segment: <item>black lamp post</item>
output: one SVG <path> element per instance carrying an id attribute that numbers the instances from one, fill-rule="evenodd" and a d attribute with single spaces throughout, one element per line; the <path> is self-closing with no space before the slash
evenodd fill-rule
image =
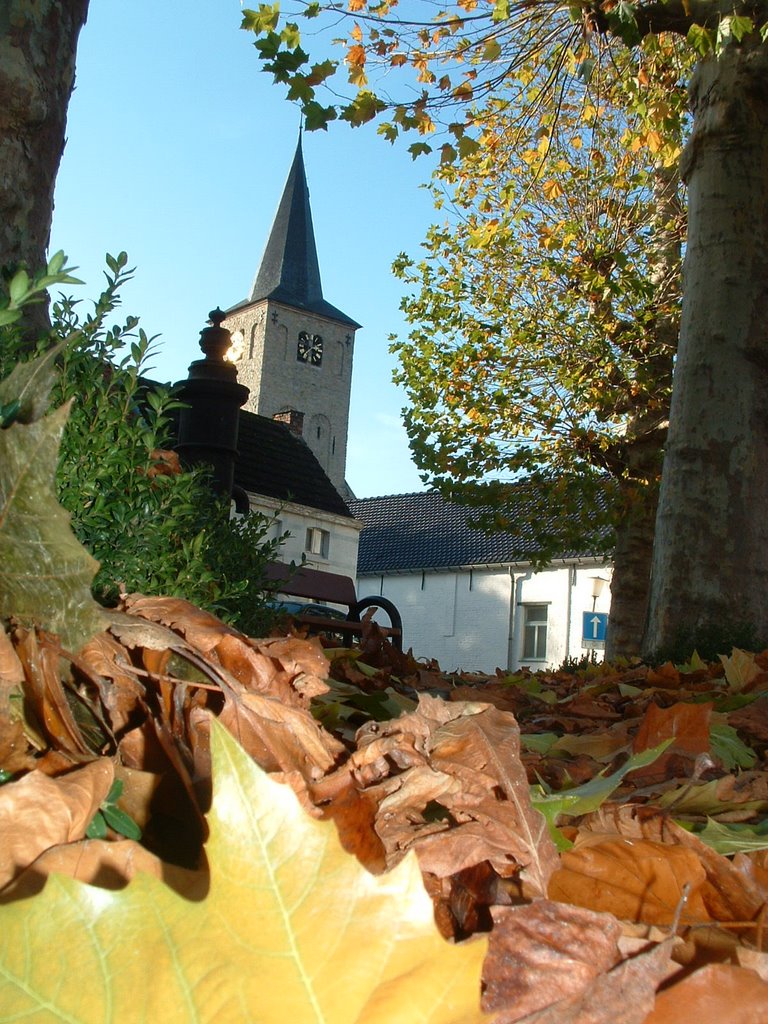
<path id="1" fill-rule="evenodd" d="M 201 331 L 199 344 L 206 358 L 194 361 L 189 368 L 188 379 L 180 385 L 178 394 L 185 407 L 180 410 L 177 450 L 185 465 L 207 464 L 212 467 L 214 486 L 222 493 L 232 496 L 239 427 L 239 411 L 248 398 L 249 389 L 238 383 L 236 367 L 224 358 L 231 344 L 231 333 L 221 326 L 226 314 L 219 307 L 209 314 L 210 325 Z"/>

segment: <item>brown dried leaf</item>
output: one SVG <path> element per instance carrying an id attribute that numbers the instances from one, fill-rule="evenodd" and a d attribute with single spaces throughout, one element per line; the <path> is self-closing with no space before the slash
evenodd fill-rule
<path id="1" fill-rule="evenodd" d="M 764 743 L 768 742 L 768 697 L 761 697 L 749 705 L 730 712 L 727 717 L 728 724 L 747 736 L 752 743 L 757 742 Z"/>
<path id="2" fill-rule="evenodd" d="M 543 817 L 531 807 L 526 771 L 520 759 L 519 729 L 513 715 L 484 704 L 448 704 L 422 696 L 418 711 L 392 722 L 388 735 L 372 741 L 352 758 L 353 767 L 361 781 L 386 779 L 395 765 L 412 764 L 404 773 L 380 784 L 381 804 L 376 829 L 386 846 L 390 864 L 394 863 L 416 843 L 421 869 L 442 878 L 488 860 L 500 876 L 521 875 L 535 893 L 544 893 L 549 876 L 557 866 L 557 855 Z M 367 776 L 361 770 L 360 759 L 367 757 Z M 428 750 L 428 764 L 422 752 Z"/>
<path id="3" fill-rule="evenodd" d="M 707 877 L 698 891 L 710 919 L 722 922 L 751 921 L 760 910 L 764 902 L 760 887 L 746 887 L 744 875 L 724 856 L 716 852 L 664 814 L 632 805 L 615 806 L 605 805 L 582 822 L 580 829 L 580 842 L 584 842 L 589 832 L 606 834 L 617 833 L 628 839 L 646 839 L 666 845 L 668 849 L 678 845 L 693 852 L 703 867 Z"/>
<path id="4" fill-rule="evenodd" d="M 113 636 L 125 647 L 132 650 L 141 648 L 158 652 L 166 652 L 173 646 L 178 644 L 180 639 L 179 634 L 158 623 L 114 609 L 109 609 L 106 613 L 109 617 L 109 633 Z"/>
<path id="5" fill-rule="evenodd" d="M 654 704 L 649 705 L 636 733 L 632 746 L 633 753 L 638 753 L 653 748 L 665 740 L 672 739 L 674 743 L 650 765 L 633 773 L 632 778 L 636 784 L 645 783 L 666 778 L 671 764 L 680 753 L 688 754 L 693 760 L 698 754 L 710 752 L 710 724 L 712 708 L 712 703 L 696 704 L 678 702 L 668 708 L 661 708 Z"/>
<path id="6" fill-rule="evenodd" d="M 94 755 L 73 715 L 67 699 L 59 672 L 62 653 L 58 638 L 39 630 L 17 627 L 15 632 L 16 650 L 22 662 L 25 676 L 25 697 L 30 701 L 38 721 L 54 747 L 76 760 L 91 759 Z"/>
<path id="7" fill-rule="evenodd" d="M 165 862 L 133 840 L 106 841 L 86 840 L 53 847 L 44 852 L 3 891 L 0 901 L 4 902 L 32 896 L 41 891 L 48 876 L 53 873 L 66 875 L 90 885 L 109 890 L 120 890 L 139 872 L 161 879 L 178 893 L 190 899 L 202 898 L 205 894 L 208 882 L 206 873 L 187 870 Z"/>
<path id="8" fill-rule="evenodd" d="M 81 839 L 98 808 L 108 794 L 114 775 L 112 760 L 103 757 L 60 777 L 52 778 L 37 770 L 0 787 L 0 889 L 44 851 L 53 846 Z"/>
<path id="9" fill-rule="evenodd" d="M 436 834 L 446 838 L 450 824 L 455 823 L 448 808 L 459 789 L 459 782 L 448 774 L 436 772 L 427 765 L 419 765 L 412 768 L 377 787 L 375 791 L 380 801 L 376 829 L 385 846 L 390 867 L 398 862 L 415 842 L 419 843 L 419 853 L 424 852 L 425 860 L 420 862 L 422 869 L 442 877 L 453 874 L 453 869 L 442 870 L 446 853 L 444 843 L 439 841 L 436 852 L 424 845 L 428 838 Z M 479 863 L 471 858 L 477 854 L 477 844 L 472 842 L 468 858 L 453 854 L 452 863 L 456 871 L 467 865 L 461 862 L 465 858 L 471 863 Z M 435 865 L 441 870 L 434 870 Z"/>
<path id="10" fill-rule="evenodd" d="M 306 710 L 285 705 L 274 699 L 254 693 L 245 693 L 238 695 L 227 695 L 219 720 L 238 741 L 245 751 L 267 772 L 289 772 L 298 771 L 307 782 L 315 781 L 329 772 L 346 752 L 346 748 L 323 729 Z"/>
<path id="11" fill-rule="evenodd" d="M 423 874 L 425 886 L 435 905 L 435 922 L 445 938 L 460 941 L 478 932 L 489 932 L 492 927 L 491 909 L 513 905 L 509 883 L 501 879 L 487 861 L 442 879 L 429 873 Z"/>
<path id="12" fill-rule="evenodd" d="M 328 663 L 317 640 L 302 640 L 294 637 L 260 641 L 247 640 L 237 635 L 224 634 L 214 649 L 217 660 L 245 689 L 274 697 L 295 707 L 308 707 L 311 698 L 328 692 L 329 688 L 324 681 L 328 674 Z"/>
<path id="13" fill-rule="evenodd" d="M 680 672 L 671 662 L 667 662 L 656 668 L 649 668 L 646 679 L 648 685 L 660 688 L 677 689 L 680 687 Z"/>
<path id="14" fill-rule="evenodd" d="M 0 769 L 12 775 L 24 771 L 32 770 L 36 765 L 36 760 L 33 754 L 33 749 L 26 738 L 23 721 L 11 717 L 10 711 L 6 709 L 6 713 L 0 713 Z"/>
<path id="15" fill-rule="evenodd" d="M 24 681 L 23 667 L 3 626 L 0 622 L 0 690 L 6 691 L 13 688 Z"/>
<path id="16" fill-rule="evenodd" d="M 711 920 L 699 891 L 706 878 L 706 872 L 693 851 L 642 839 L 626 839 L 618 837 L 585 843 L 561 854 L 561 868 L 552 875 L 549 887 L 549 898 L 613 914 L 619 918 L 651 924 L 671 924 L 684 895 L 683 886 L 690 886 L 690 893 L 681 915 L 682 923 L 699 923 Z"/>
<path id="17" fill-rule="evenodd" d="M 710 964 L 659 993 L 653 1010 L 643 1024 L 679 1024 L 686 1021 L 694 1021 L 699 1024 L 764 1024 L 768 1019 L 768 984 L 754 972 L 741 967 L 721 964 Z"/>
<path id="18" fill-rule="evenodd" d="M 498 1012 L 497 1024 L 512 1024 L 524 1020 L 526 1024 L 642 1024 L 653 1003 L 655 989 L 667 971 L 672 942 L 650 947 L 630 960 L 623 960 L 619 947 L 621 926 L 611 915 L 561 905 L 544 900 L 530 906 L 494 912 L 496 925 L 492 933 L 483 972 L 485 989 L 483 1004 L 485 1010 Z"/>
<path id="19" fill-rule="evenodd" d="M 210 613 L 199 608 L 187 601 L 177 597 L 149 597 L 139 594 L 129 594 L 122 599 L 120 608 L 130 614 L 167 627 L 183 637 L 200 652 L 208 653 L 218 645 L 224 635 L 242 636 L 238 631 L 227 625 Z"/>
<path id="20" fill-rule="evenodd" d="M 378 798 L 374 790 L 359 788 L 352 775 L 348 763 L 334 772 L 308 787 L 308 795 L 314 807 L 319 809 L 323 817 L 332 819 L 336 826 L 341 844 L 346 851 L 357 857 L 361 864 L 374 875 L 385 871 L 387 862 L 385 848 L 375 829 L 376 818 L 379 808 Z M 286 780 L 296 790 L 300 789 L 289 776 Z"/>
<path id="21" fill-rule="evenodd" d="M 746 968 L 755 972 L 764 982 L 768 983 L 768 953 L 755 950 L 744 946 L 736 947 L 735 954 L 739 966 Z"/>
<path id="22" fill-rule="evenodd" d="M 99 692 L 102 703 L 108 714 L 113 731 L 119 733 L 126 727 L 139 710 L 145 695 L 145 689 L 133 669 L 124 646 L 108 633 L 104 632 L 91 639 L 81 650 L 80 657 L 96 676 L 110 681 L 104 685 L 99 686 Z"/>

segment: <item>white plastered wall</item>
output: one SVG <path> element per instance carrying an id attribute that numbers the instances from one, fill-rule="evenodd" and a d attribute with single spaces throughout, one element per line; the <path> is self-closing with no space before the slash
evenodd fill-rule
<path id="1" fill-rule="evenodd" d="M 355 520 L 292 503 L 280 503 L 275 499 L 261 495 L 249 494 L 250 508 L 271 517 L 277 517 L 270 534 L 271 538 L 286 533 L 290 535 L 282 545 L 279 552 L 279 561 L 301 563 L 303 555 L 307 567 L 348 576 L 354 578 L 357 563 L 359 534 L 363 524 Z M 308 528 L 317 528 L 329 531 L 328 557 L 324 558 L 306 551 L 306 534 Z"/>
<path id="2" fill-rule="evenodd" d="M 525 567 L 479 567 L 440 572 L 434 571 L 357 577 L 358 596 L 383 595 L 395 603 L 403 619 L 404 649 L 412 648 L 416 658 L 437 660 L 442 669 L 487 672 L 517 670 L 524 664 L 534 669 L 559 667 L 567 658 L 579 659 L 589 651 L 582 643 L 583 612 L 592 613 L 594 577 L 606 580 L 593 610 L 606 614 L 610 607 L 610 566 L 599 561 L 561 566 L 538 572 Z M 547 640 L 546 661 L 522 660 L 524 607 L 527 603 L 547 606 Z M 600 660 L 603 651 L 597 650 L 596 655 Z"/>

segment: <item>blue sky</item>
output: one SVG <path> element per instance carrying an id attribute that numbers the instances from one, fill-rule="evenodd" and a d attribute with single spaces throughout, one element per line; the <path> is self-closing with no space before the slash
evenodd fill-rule
<path id="1" fill-rule="evenodd" d="M 104 253 L 126 250 L 137 275 L 124 292 L 123 312 L 137 315 L 148 334 L 161 334 L 152 372 L 160 379 L 180 380 L 199 353 L 197 342 L 210 308 L 228 306 L 245 297 L 257 268 L 296 145 L 300 115 L 260 67 L 252 36 L 240 30 L 240 0 L 91 0 L 89 19 L 80 37 L 76 88 L 69 110 L 66 147 L 57 183 L 51 250 L 64 249 L 87 286 L 69 290 L 89 301 L 101 288 Z M 391 260 L 402 250 L 416 256 L 427 228 L 436 217 L 428 193 L 419 187 L 431 170 L 423 158 L 414 163 L 403 146 L 389 146 L 370 126 L 355 130 L 338 123 L 328 130 L 304 135 L 304 150 L 325 298 L 365 325 L 357 334 L 347 467 L 348 482 L 359 497 L 422 489 L 399 417 L 405 398 L 390 381 L 394 362 L 388 351 L 388 334 L 406 331 L 398 306 L 403 287 L 390 273 Z"/>

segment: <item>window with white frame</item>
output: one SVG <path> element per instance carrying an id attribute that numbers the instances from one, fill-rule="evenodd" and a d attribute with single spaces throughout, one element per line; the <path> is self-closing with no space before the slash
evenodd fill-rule
<path id="1" fill-rule="evenodd" d="M 523 660 L 546 660 L 548 606 L 544 604 L 523 605 L 524 616 L 523 627 L 523 649 L 522 656 Z"/>
<path id="2" fill-rule="evenodd" d="M 329 555 L 330 532 L 316 527 L 307 528 L 306 535 L 306 542 L 305 549 L 307 554 L 327 559 Z"/>

